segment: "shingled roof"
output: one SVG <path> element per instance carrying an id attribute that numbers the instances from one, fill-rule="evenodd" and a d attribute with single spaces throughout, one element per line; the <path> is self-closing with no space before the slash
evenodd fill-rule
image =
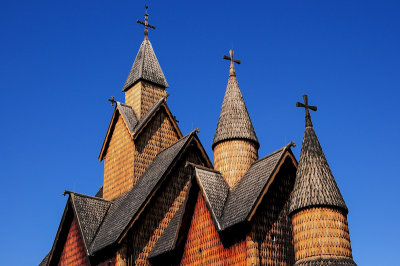
<path id="1" fill-rule="evenodd" d="M 219 118 L 217 126 L 212 145 L 212 149 L 221 141 L 233 139 L 247 139 L 254 142 L 258 148 L 259 143 L 249 115 L 235 74 L 229 76 L 228 82 Z"/>
<path id="2" fill-rule="evenodd" d="M 153 162 L 131 190 L 119 198 L 114 201 L 90 248 L 90 253 L 92 254 L 114 243 L 118 239 L 141 207 L 143 207 L 149 196 L 154 190 L 159 182 L 162 180 L 167 171 L 176 160 L 179 154 L 195 134 L 195 131 L 192 132 L 158 154 L 155 158 Z"/>
<path id="3" fill-rule="evenodd" d="M 168 84 L 166 80 L 156 56 L 149 40 L 145 38 L 142 43 L 139 50 L 129 74 L 125 83 L 123 87 L 123 91 L 125 91 L 132 87 L 137 81 L 142 80 L 148 81 L 158 85 L 162 87 L 167 88 Z"/>
<path id="4" fill-rule="evenodd" d="M 118 102 L 115 109 L 110 123 L 98 158 L 99 158 L 100 162 L 104 157 L 106 153 L 110 139 L 111 139 L 113 127 L 116 122 L 118 117 L 118 113 L 120 113 L 133 139 L 136 139 L 157 113 L 160 108 L 163 108 L 170 120 L 178 136 L 182 138 L 182 134 L 166 102 L 166 98 L 160 98 L 150 109 L 142 119 L 138 120 L 136 115 L 132 107 L 128 105 Z"/>
<path id="5" fill-rule="evenodd" d="M 81 229 L 85 244 L 88 250 L 95 236 L 97 231 L 105 216 L 111 204 L 111 202 L 103 199 L 80 194 L 72 192 L 68 192 L 70 195 L 72 204 L 74 208 L 80 228 Z"/>
<path id="6" fill-rule="evenodd" d="M 290 207 L 290 213 L 303 208 L 315 206 L 332 206 L 341 208 L 347 212 L 348 210 L 344 200 L 336 183 L 333 175 L 326 159 L 319 141 L 313 128 L 310 115 L 306 110 L 306 127 L 303 140 L 299 163 L 296 175 L 296 179 Z"/>
<path id="7" fill-rule="evenodd" d="M 279 169 L 280 163 L 287 158 L 286 155 L 290 156 L 292 160 L 295 160 L 290 148 L 294 144 L 292 143 L 253 163 L 245 175 L 237 185 L 230 190 L 219 172 L 208 168 L 191 164 L 194 168 L 194 178 L 191 182 L 197 182 L 204 199 L 212 217 L 217 231 L 221 232 L 236 225 L 251 220 L 250 214 L 257 208 L 257 202 L 261 200 L 264 194 L 263 191 L 268 189 L 268 184 L 272 183 L 275 174 Z M 178 240 L 179 228 L 185 215 L 184 213 L 186 201 L 180 208 L 173 218 L 149 255 L 149 259 L 154 259 L 165 254 L 172 252 L 176 247 L 176 241 Z"/>

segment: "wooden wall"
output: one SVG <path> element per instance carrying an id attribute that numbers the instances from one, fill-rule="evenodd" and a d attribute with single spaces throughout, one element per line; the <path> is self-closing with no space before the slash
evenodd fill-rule
<path id="1" fill-rule="evenodd" d="M 103 198 L 107 200 L 111 200 L 119 196 L 133 188 L 134 182 L 134 154 L 135 150 L 133 140 L 123 120 L 122 116 L 118 114 L 118 118 L 115 125 L 104 162 L 104 173 L 103 194 Z"/>
<path id="2" fill-rule="evenodd" d="M 67 238 L 62 251 L 60 259 L 58 265 L 90 265 L 90 263 L 86 253 L 84 243 L 81 235 L 79 229 L 78 223 L 76 218 L 74 217 L 70 226 Z"/>

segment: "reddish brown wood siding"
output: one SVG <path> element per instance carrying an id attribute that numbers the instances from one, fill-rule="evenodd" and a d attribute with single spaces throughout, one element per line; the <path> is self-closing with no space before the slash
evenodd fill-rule
<path id="1" fill-rule="evenodd" d="M 90 265 L 89 260 L 86 254 L 83 240 L 81 236 L 76 218 L 74 218 L 71 224 L 68 234 L 58 265 Z"/>
<path id="2" fill-rule="evenodd" d="M 181 263 L 183 265 L 223 265 L 221 264 L 230 265 L 234 264 L 241 265 L 246 264 L 246 243 L 244 239 L 237 239 L 233 245 L 224 246 L 216 229 L 211 216 L 201 193 L 199 193 L 195 207 L 194 212 L 185 247 Z"/>

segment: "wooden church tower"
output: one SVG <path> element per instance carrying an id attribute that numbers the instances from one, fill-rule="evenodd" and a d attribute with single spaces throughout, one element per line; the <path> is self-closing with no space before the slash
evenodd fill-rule
<path id="1" fill-rule="evenodd" d="M 214 167 L 197 136 L 198 130 L 183 135 L 167 104 L 167 82 L 148 37 L 149 28 L 156 29 L 148 21 L 147 6 L 144 22 L 138 21 L 144 28 L 144 38 L 124 86 L 125 103 L 110 100 L 115 108 L 98 159 L 104 162 L 104 184 L 95 196 L 91 196 L 69 191 L 64 191 L 68 198 L 52 248 L 39 265 L 282 265 L 355 265 L 352 256 L 347 219 L 348 210 L 331 172 L 313 128 L 308 110 L 317 110 L 306 101 L 297 105 L 306 108 L 306 127 L 299 164 L 290 149 L 296 145 L 291 142 L 263 157 L 258 157 L 259 143 L 237 80 L 234 63 L 241 64 L 232 51 L 224 59 L 230 60 L 229 78 L 212 146 L 214 154 Z"/>

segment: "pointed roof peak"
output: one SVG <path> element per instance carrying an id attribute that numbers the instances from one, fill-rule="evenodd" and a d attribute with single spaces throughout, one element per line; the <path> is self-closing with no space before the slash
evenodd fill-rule
<path id="1" fill-rule="evenodd" d="M 348 210 L 325 156 L 319 141 L 313 127 L 308 109 L 315 111 L 318 109 L 314 106 L 308 106 L 307 95 L 303 96 L 305 102 L 304 104 L 297 102 L 296 107 L 306 107 L 306 126 L 301 151 L 300 158 L 296 175 L 296 179 L 290 206 L 290 213 L 291 213 L 304 208 L 318 206 L 331 206 L 340 208 L 347 212 Z"/>
<path id="2" fill-rule="evenodd" d="M 126 91 L 133 86 L 136 82 L 140 80 L 144 80 L 153 83 L 167 89 L 168 85 L 160 65 L 155 54 L 151 44 L 148 38 L 148 28 L 156 29 L 156 27 L 148 23 L 148 14 L 147 12 L 148 6 L 144 6 L 146 7 L 145 17 L 144 22 L 137 20 L 137 23 L 144 25 L 144 33 L 145 37 L 140 47 L 136 57 L 126 81 L 123 87 L 123 91 Z"/>
<path id="3" fill-rule="evenodd" d="M 246 139 L 255 143 L 259 148 L 259 143 L 242 95 L 239 86 L 234 69 L 232 66 L 234 62 L 239 63 L 241 62 L 233 58 L 233 50 L 230 57 L 224 55 L 223 59 L 231 60 L 230 74 L 218 122 L 217 127 L 212 146 L 213 149 L 220 141 L 235 139 Z"/>
<path id="4" fill-rule="evenodd" d="M 140 47 L 136 57 L 126 81 L 123 88 L 123 91 L 126 91 L 130 88 L 137 82 L 140 80 L 151 82 L 164 88 L 168 88 L 168 84 L 153 49 L 151 44 L 149 40 L 145 38 L 142 43 Z"/>

